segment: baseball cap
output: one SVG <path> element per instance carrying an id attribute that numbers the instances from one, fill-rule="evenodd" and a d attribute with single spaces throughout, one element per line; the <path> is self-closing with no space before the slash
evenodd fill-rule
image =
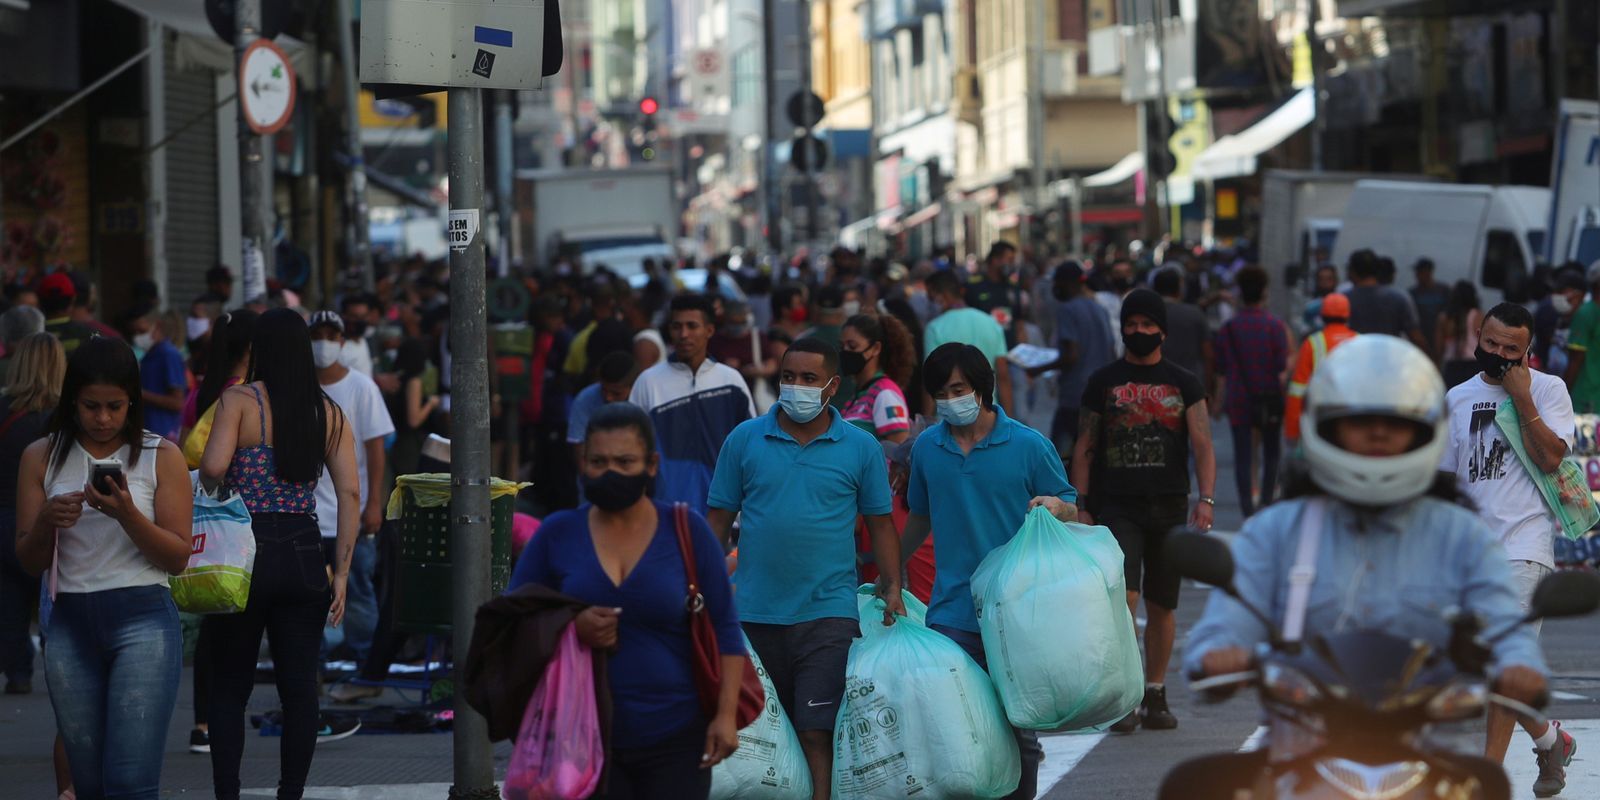
<path id="1" fill-rule="evenodd" d="M 1322 298 L 1321 317 L 1325 319 L 1349 319 L 1350 313 L 1350 306 L 1348 298 L 1344 295 L 1339 293 L 1330 293 Z"/>
<path id="2" fill-rule="evenodd" d="M 334 328 L 342 335 L 345 331 L 345 326 L 342 317 L 336 312 L 329 310 L 314 312 L 309 321 L 309 328 L 313 329 L 319 326 L 326 325 Z"/>
<path id="3" fill-rule="evenodd" d="M 41 281 L 38 292 L 41 297 L 75 298 L 77 294 L 76 288 L 70 276 L 66 273 L 58 272 L 47 276 Z"/>
<path id="4" fill-rule="evenodd" d="M 1056 280 L 1065 280 L 1082 281 L 1084 277 L 1084 272 L 1080 263 L 1074 260 L 1067 260 L 1058 265 L 1053 273 Z"/>

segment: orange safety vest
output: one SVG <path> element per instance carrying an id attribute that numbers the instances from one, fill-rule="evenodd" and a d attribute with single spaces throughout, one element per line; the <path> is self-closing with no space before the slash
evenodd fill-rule
<path id="1" fill-rule="evenodd" d="M 1318 365 L 1331 351 L 1359 334 L 1342 323 L 1329 323 L 1324 329 L 1308 336 L 1302 344 L 1296 363 L 1295 371 L 1288 388 L 1288 396 L 1285 409 L 1284 428 L 1285 438 L 1292 443 L 1300 439 L 1300 420 L 1309 383 Z"/>

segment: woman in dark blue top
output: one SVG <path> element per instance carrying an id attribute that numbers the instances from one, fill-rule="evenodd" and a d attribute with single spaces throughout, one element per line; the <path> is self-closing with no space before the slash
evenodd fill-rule
<path id="1" fill-rule="evenodd" d="M 693 679 L 689 619 L 685 606 L 687 579 L 670 505 L 653 501 L 648 492 L 659 466 L 652 423 L 643 410 L 623 402 L 598 408 L 589 421 L 584 441 L 583 486 L 588 505 L 548 516 L 517 562 L 509 588 L 535 582 L 592 604 L 576 618 L 578 638 L 596 650 L 610 651 L 609 679 L 614 708 L 609 782 L 606 800 L 665 797 L 703 800 L 710 794 L 711 768 L 738 747 L 735 713 L 746 654 L 720 545 L 701 516 L 691 511 L 689 517 L 696 568 L 722 656 L 722 689 L 715 719 L 704 719 Z"/>

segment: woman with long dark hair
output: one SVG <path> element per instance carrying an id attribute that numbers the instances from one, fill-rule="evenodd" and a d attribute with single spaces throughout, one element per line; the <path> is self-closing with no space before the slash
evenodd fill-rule
<path id="1" fill-rule="evenodd" d="M 244 308 L 221 315 L 212 323 L 206 368 L 203 379 L 190 396 L 183 411 L 182 425 L 185 437 L 220 397 L 224 389 L 243 382 L 250 372 L 253 340 L 258 319 L 257 313 Z M 198 468 L 198 464 L 191 464 L 191 468 Z"/>
<path id="2" fill-rule="evenodd" d="M 164 747 L 181 674 L 182 645 L 180 625 L 167 581 L 188 566 L 193 495 L 178 447 L 144 430 L 139 366 L 131 348 L 120 340 L 97 336 L 82 342 L 70 358 L 58 403 L 43 437 L 22 453 L 17 484 L 17 558 L 29 574 L 49 573 L 48 583 L 54 602 L 46 633 L 45 668 L 58 725 L 66 746 L 76 793 L 86 797 L 157 798 Z"/>
<path id="3" fill-rule="evenodd" d="M 1435 360 L 1440 364 L 1447 390 L 1473 377 L 1479 370 L 1475 355 L 1478 344 L 1478 334 L 1483 319 L 1476 287 L 1470 282 L 1463 280 L 1453 286 L 1444 310 L 1437 324 L 1436 340 L 1439 350 Z"/>
<path id="4" fill-rule="evenodd" d="M 433 390 L 428 387 L 427 374 L 429 367 L 426 344 L 419 338 L 406 338 L 399 346 L 394 365 L 400 381 L 400 392 L 388 396 L 389 412 L 396 429 L 396 437 L 390 453 L 390 461 L 396 476 L 417 472 L 422 445 L 428 434 L 427 423 L 432 414 L 440 407 L 441 399 L 436 392 L 437 378 L 435 374 Z"/>
<path id="5" fill-rule="evenodd" d="M 250 382 L 224 390 L 200 468 L 202 481 L 210 488 L 222 482 L 240 494 L 251 512 L 257 553 L 247 606 L 242 613 L 208 617 L 202 626 L 213 656 L 210 728 L 214 791 L 219 799 L 239 798 L 245 707 L 253 688 L 257 655 L 264 631 L 272 647 L 277 688 L 283 709 L 279 799 L 299 800 L 316 746 L 318 723 L 318 671 L 323 625 L 338 626 L 343 618 L 347 582 L 360 514 L 354 442 L 341 410 L 324 394 L 317 380 L 307 323 L 291 309 L 275 309 L 262 314 L 256 327 Z M 325 465 L 333 478 L 338 496 L 337 556 L 331 580 L 325 566 L 315 510 L 315 487 Z"/>

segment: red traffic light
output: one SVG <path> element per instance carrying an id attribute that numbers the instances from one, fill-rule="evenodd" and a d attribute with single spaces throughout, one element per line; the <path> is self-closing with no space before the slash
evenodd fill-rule
<path id="1" fill-rule="evenodd" d="M 658 112 L 659 106 L 658 101 L 652 97 L 645 97 L 639 101 L 639 110 L 646 115 L 653 115 Z"/>

